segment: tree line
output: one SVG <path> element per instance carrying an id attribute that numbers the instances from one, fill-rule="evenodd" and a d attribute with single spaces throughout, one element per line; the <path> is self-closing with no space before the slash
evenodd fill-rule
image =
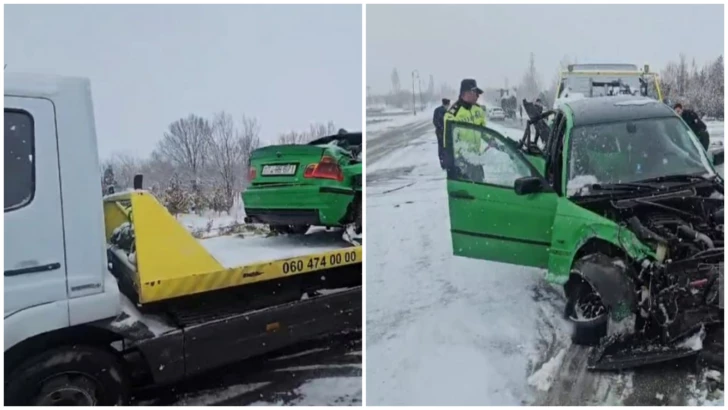
<path id="1" fill-rule="evenodd" d="M 659 72 L 660 83 L 664 101 L 673 104 L 678 102 L 704 116 L 723 119 L 724 113 L 724 64 L 722 55 L 700 67 L 696 63 L 694 59 L 688 65 L 688 57 L 684 54 L 680 54 L 677 60 L 669 62 Z M 528 67 L 524 73 L 523 78 L 516 91 L 520 101 L 524 98 L 530 100 L 541 98 L 548 107 L 552 106 L 555 98 L 558 79 L 558 72 L 547 86 L 542 86 L 541 77 L 536 69 L 534 53 L 531 53 Z M 566 70 L 568 65 L 578 63 L 577 59 L 564 56 L 560 62 L 559 70 Z"/>
<path id="2" fill-rule="evenodd" d="M 243 115 L 236 120 L 230 113 L 222 111 L 209 118 L 193 114 L 170 123 L 152 153 L 146 158 L 117 153 L 102 162 L 102 190 L 107 194 L 111 188 L 116 192 L 132 188 L 134 175 L 144 174 L 144 188 L 149 190 L 174 214 L 193 212 L 199 213 L 209 210 L 217 212 L 229 212 L 248 183 L 249 160 L 252 152 L 264 144 L 260 138 L 260 125 L 257 118 Z M 323 123 L 311 124 L 308 130 L 282 133 L 277 138 L 277 144 L 304 144 L 317 138 L 337 133 L 333 122 Z"/>
<path id="3" fill-rule="evenodd" d="M 724 118 L 724 64 L 722 54 L 717 59 L 705 63 L 702 67 L 698 67 L 694 59 L 689 66 L 687 62 L 687 57 L 681 53 L 678 60 L 668 63 L 661 73 L 661 84 L 664 97 L 672 103 L 680 103 L 687 108 L 692 109 L 701 115 L 720 119 Z"/>

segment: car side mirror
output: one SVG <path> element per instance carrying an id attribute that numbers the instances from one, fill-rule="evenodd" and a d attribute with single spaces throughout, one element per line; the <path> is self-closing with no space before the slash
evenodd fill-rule
<path id="1" fill-rule="evenodd" d="M 530 176 L 528 177 L 523 177 L 516 180 L 514 185 L 514 189 L 517 195 L 526 195 L 541 192 L 543 188 L 543 180 L 539 177 Z"/>

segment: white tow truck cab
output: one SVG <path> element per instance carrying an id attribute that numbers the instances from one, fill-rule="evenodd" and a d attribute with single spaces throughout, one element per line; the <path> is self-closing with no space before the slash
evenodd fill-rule
<path id="1" fill-rule="evenodd" d="M 198 283 L 188 294 L 181 291 L 191 278 L 174 274 L 173 255 L 153 255 L 155 237 L 138 230 L 137 239 L 145 235 L 146 260 L 156 259 L 150 266 L 162 267 L 165 282 L 178 287 L 164 296 L 148 292 L 161 282 L 153 270 L 120 266 L 119 250 L 109 243 L 110 229 L 119 222 L 135 223 L 131 216 L 134 201 L 145 204 L 137 212 L 153 209 L 160 216 L 156 201 L 145 191 L 136 191 L 127 198 L 102 199 L 98 153 L 90 85 L 88 79 L 28 74 L 5 73 L 5 287 L 4 291 L 5 405 L 110 405 L 126 403 L 132 388 L 152 384 L 171 383 L 200 372 L 274 350 L 302 340 L 361 326 L 361 246 L 265 262 L 256 261 L 251 265 L 205 273 L 207 282 L 214 281 L 216 275 L 228 275 L 225 283 L 207 288 Z M 329 259 L 339 264 L 311 264 L 318 259 Z M 207 266 L 221 267 L 211 255 Z M 144 305 L 145 294 L 157 299 Z M 230 276 L 242 271 L 244 280 Z"/>

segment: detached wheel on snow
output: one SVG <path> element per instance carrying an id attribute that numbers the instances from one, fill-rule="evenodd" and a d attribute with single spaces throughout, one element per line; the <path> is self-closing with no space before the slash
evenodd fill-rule
<path id="1" fill-rule="evenodd" d="M 5 389 L 5 406 L 26 406 L 30 405 L 43 406 L 109 406 L 125 404 L 128 398 L 128 381 L 121 362 L 111 353 L 98 348 L 86 346 L 68 346 L 47 351 L 29 359 L 16 368 L 8 377 Z"/>

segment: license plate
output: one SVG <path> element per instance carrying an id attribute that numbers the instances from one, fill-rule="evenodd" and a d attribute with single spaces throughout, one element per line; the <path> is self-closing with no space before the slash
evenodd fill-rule
<path id="1" fill-rule="evenodd" d="M 286 165 L 264 165 L 262 171 L 262 175 L 267 176 L 276 176 L 295 175 L 297 166 L 294 164 L 288 164 Z"/>

